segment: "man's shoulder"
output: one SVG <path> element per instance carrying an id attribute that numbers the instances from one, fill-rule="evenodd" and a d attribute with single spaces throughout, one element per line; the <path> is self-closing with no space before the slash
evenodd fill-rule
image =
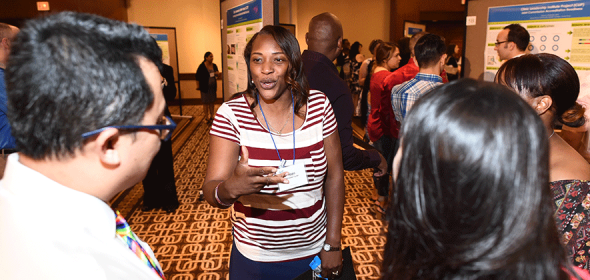
<path id="1" fill-rule="evenodd" d="M 415 77 L 393 87 L 392 92 L 392 94 L 401 94 L 405 92 L 410 88 L 415 85 L 415 83 L 418 81 Z"/>
<path id="2" fill-rule="evenodd" d="M 339 77 L 336 72 L 335 72 L 326 65 L 319 63 L 314 65 L 315 66 L 308 70 L 305 74 L 308 79 L 309 85 L 311 89 L 318 90 L 322 92 L 331 99 L 345 94 L 349 90 L 346 82 Z"/>
<path id="3" fill-rule="evenodd" d="M 384 83 L 390 87 L 393 87 L 408 81 L 414 78 L 419 71 L 419 69 L 412 63 L 412 65 L 409 63 L 403 66 L 392 72 L 385 78 Z"/>
<path id="4" fill-rule="evenodd" d="M 432 84 L 439 84 L 443 82 L 443 78 L 439 75 L 432 74 L 418 73 L 414 79 L 417 80 L 417 84 L 418 83 L 425 84 L 423 83 Z"/>

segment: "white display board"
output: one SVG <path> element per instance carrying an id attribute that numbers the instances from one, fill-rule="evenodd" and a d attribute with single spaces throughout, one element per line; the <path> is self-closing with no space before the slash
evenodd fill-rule
<path id="1" fill-rule="evenodd" d="M 576 0 L 570 1 L 549 2 L 499 7 L 489 7 L 488 15 L 484 71 L 484 80 L 493 81 L 495 74 L 503 62 L 499 58 L 497 52 L 493 49 L 498 33 L 506 26 L 513 23 L 518 23 L 527 29 L 530 35 L 530 44 L 527 52 L 534 53 L 550 53 L 561 57 L 568 61 L 578 73 L 582 87 L 579 99 L 590 94 L 590 0 Z"/>
<path id="2" fill-rule="evenodd" d="M 227 60 L 227 73 L 229 87 L 227 89 L 229 96 L 247 89 L 248 82 L 247 79 L 247 66 L 243 54 L 244 48 L 253 35 L 262 29 L 263 25 L 262 18 L 262 5 L 261 0 L 256 0 L 239 5 L 227 10 L 226 50 Z"/>

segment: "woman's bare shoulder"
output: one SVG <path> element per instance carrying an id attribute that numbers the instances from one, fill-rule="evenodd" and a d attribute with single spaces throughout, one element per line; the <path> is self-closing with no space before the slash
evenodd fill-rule
<path id="1" fill-rule="evenodd" d="M 590 164 L 575 150 L 564 141 L 561 139 L 557 139 L 557 141 L 552 142 L 550 153 L 550 181 L 567 180 L 573 179 L 582 180 L 590 180 Z"/>

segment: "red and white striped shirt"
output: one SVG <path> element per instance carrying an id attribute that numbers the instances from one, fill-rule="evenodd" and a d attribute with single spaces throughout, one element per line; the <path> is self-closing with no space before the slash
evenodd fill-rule
<path id="1" fill-rule="evenodd" d="M 337 124 L 329 101 L 323 93 L 312 90 L 308 99 L 306 115 L 303 125 L 295 131 L 295 164 L 304 164 L 309 184 L 280 192 L 277 185 L 266 186 L 258 193 L 242 196 L 233 205 L 232 216 L 234 240 L 238 250 L 245 256 L 252 260 L 262 262 L 274 262 L 294 260 L 311 256 L 319 252 L 325 240 L 326 230 L 326 214 L 323 191 L 324 179 L 327 169 L 327 161 L 324 151 L 324 139 L 337 130 Z M 249 167 L 279 167 L 280 161 L 266 126 L 260 123 L 250 109 L 250 105 L 244 95 L 223 104 L 217 112 L 210 134 L 232 141 L 247 148 L 249 153 Z M 273 133 L 273 137 L 282 159 L 286 160 L 288 166 L 293 165 L 293 132 L 280 135 Z"/>

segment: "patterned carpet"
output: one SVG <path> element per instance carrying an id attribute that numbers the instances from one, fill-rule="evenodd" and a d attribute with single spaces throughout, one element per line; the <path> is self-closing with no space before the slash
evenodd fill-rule
<path id="1" fill-rule="evenodd" d="M 183 106 L 183 115 L 193 117 L 178 119 L 178 127 L 173 136 L 174 165 L 178 195 L 181 204 L 179 209 L 173 214 L 168 214 L 162 210 L 141 211 L 143 190 L 140 183 L 116 196 L 111 202 L 114 209 L 120 210 L 130 224 L 133 231 L 151 246 L 162 266 L 168 280 L 203 280 L 228 279 L 228 267 L 230 248 L 232 244 L 230 210 L 223 210 L 212 207 L 205 201 L 199 199 L 199 192 L 205 176 L 207 165 L 209 138 L 208 132 L 210 127 L 203 119 L 201 106 Z M 385 242 L 383 221 L 370 199 L 372 187 L 371 171 L 345 172 L 346 196 L 342 236 L 343 247 L 351 247 L 353 260 L 358 279 L 379 279 L 382 253 Z M 172 114 L 178 114 L 179 110 L 178 106 L 170 106 Z"/>

